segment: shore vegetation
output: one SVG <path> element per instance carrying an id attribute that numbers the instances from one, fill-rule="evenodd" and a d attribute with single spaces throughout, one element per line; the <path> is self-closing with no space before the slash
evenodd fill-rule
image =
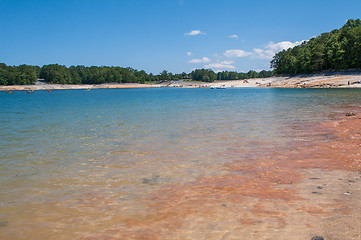
<path id="1" fill-rule="evenodd" d="M 271 68 L 273 68 L 275 74 L 307 74 L 327 71 L 331 71 L 355 69 L 361 69 L 361 20 L 359 19 L 354 20 L 350 18 L 342 28 L 323 33 L 319 36 L 303 42 L 302 44 L 277 53 L 271 62 Z"/>

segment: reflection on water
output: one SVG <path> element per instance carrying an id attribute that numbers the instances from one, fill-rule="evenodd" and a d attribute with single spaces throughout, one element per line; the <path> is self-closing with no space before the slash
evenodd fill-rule
<path id="1" fill-rule="evenodd" d="M 280 179 L 286 175 L 280 171 L 275 171 L 278 164 L 264 165 L 262 159 L 272 155 L 281 158 L 277 149 L 297 149 L 290 142 L 302 142 L 304 147 L 316 140 L 322 141 L 327 132 L 305 130 L 308 126 L 312 128 L 317 123 L 340 113 L 339 107 L 360 105 L 359 90 L 268 89 L 228 89 L 220 91 L 208 89 L 107 89 L 88 92 L 76 90 L 53 91 L 49 94 L 40 90 L 30 96 L 21 91 L 11 95 L 0 93 L 0 181 L 0 238 L 5 239 L 70 239 L 97 236 L 102 239 L 103 234 L 125 238 L 134 238 L 131 231 L 139 232 L 163 220 L 161 226 L 167 228 L 167 220 L 175 225 L 184 224 L 184 215 L 175 214 L 173 210 L 181 207 L 184 214 L 194 210 L 194 206 L 206 203 L 211 208 L 222 200 L 228 200 L 220 206 L 228 206 L 230 199 L 245 195 L 252 184 L 266 184 L 256 178 L 260 168 L 271 169 L 275 177 Z M 264 192 L 280 197 L 283 193 L 270 188 L 260 188 L 260 193 L 247 195 L 256 197 Z M 158 233 L 143 232 L 142 238 L 149 238 Z M 287 181 L 298 181 L 296 177 Z M 227 189 L 227 185 L 232 185 L 233 189 Z"/>

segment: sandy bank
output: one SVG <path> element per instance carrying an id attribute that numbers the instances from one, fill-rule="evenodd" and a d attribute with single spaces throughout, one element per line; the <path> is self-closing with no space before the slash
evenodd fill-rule
<path id="1" fill-rule="evenodd" d="M 219 81 L 215 83 L 208 84 L 208 86 L 213 87 L 264 87 L 287 88 L 357 88 L 361 87 L 361 73 L 359 72 L 344 73 L 340 72 L 334 72 L 336 73 L 313 74 L 305 75 L 287 76 L 275 77 L 252 79 L 245 80 L 223 81 Z"/>
<path id="2" fill-rule="evenodd" d="M 291 88 L 346 88 L 361 87 L 361 72 L 344 72 L 346 73 L 338 72 L 332 73 L 316 74 L 304 75 L 300 75 L 289 77 L 274 77 L 269 79 L 272 87 Z"/>

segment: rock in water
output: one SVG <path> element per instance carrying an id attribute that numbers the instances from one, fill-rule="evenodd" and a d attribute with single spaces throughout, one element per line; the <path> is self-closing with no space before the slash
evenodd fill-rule
<path id="1" fill-rule="evenodd" d="M 151 178 L 143 178 L 142 180 L 143 184 L 148 184 L 152 185 L 157 184 L 158 180 L 160 176 L 158 175 L 156 175 Z"/>
<path id="2" fill-rule="evenodd" d="M 315 236 L 310 240 L 324 240 L 324 237 L 320 236 Z"/>
<path id="3" fill-rule="evenodd" d="M 0 227 L 7 227 L 8 226 L 8 222 L 0 222 Z"/>
<path id="4" fill-rule="evenodd" d="M 357 114 L 354 112 L 348 112 L 347 111 L 346 116 L 355 116 Z"/>

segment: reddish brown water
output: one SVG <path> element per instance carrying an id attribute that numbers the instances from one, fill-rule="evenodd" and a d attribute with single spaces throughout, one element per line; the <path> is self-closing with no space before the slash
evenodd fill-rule
<path id="1" fill-rule="evenodd" d="M 298 130 L 299 135 L 295 136 L 295 140 L 280 148 L 271 145 L 263 148 L 262 152 L 252 153 L 234 151 L 227 153 L 229 158 L 236 158 L 242 156 L 241 160 L 223 164 L 224 173 L 213 176 L 200 178 L 194 181 L 183 184 L 172 184 L 161 188 L 147 196 L 145 211 L 141 214 L 131 214 L 115 217 L 113 220 L 123 224 L 103 231 L 98 235 L 86 237 L 83 239 L 285 239 L 290 235 L 294 239 L 310 239 L 313 235 L 322 234 L 330 234 L 330 229 L 324 225 L 337 223 L 337 218 L 346 218 L 355 220 L 346 223 L 348 229 L 344 232 L 340 231 L 331 235 L 329 239 L 338 239 L 338 235 L 351 239 L 360 239 L 359 231 L 360 227 L 360 214 L 357 210 L 359 205 L 348 205 L 348 201 L 340 198 L 340 194 L 347 196 L 347 192 L 343 192 L 342 186 L 347 184 L 334 183 L 340 180 L 339 176 L 345 176 L 356 180 L 344 179 L 350 183 L 356 182 L 360 184 L 357 172 L 361 170 L 360 148 L 361 144 L 361 118 L 358 116 L 342 118 L 327 123 L 295 125 Z M 319 197 L 322 191 L 316 187 L 318 183 L 309 183 L 321 179 L 326 182 L 319 187 L 333 189 L 323 193 L 327 197 Z M 355 198 L 359 198 L 359 192 L 354 191 Z M 251 143 L 266 146 L 268 143 Z M 329 199 L 329 195 L 336 199 Z M 237 149 L 238 145 L 231 148 Z"/>

